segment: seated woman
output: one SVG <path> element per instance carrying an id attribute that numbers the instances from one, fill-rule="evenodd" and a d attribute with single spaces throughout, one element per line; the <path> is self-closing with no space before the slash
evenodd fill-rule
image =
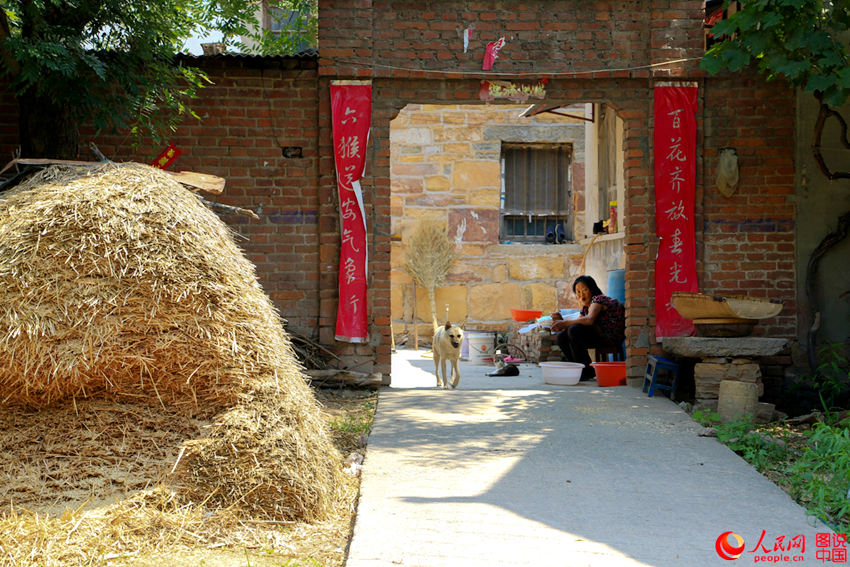
<path id="1" fill-rule="evenodd" d="M 604 295 L 592 277 L 583 274 L 574 281 L 572 289 L 582 306 L 579 318 L 565 321 L 559 312 L 552 314 L 553 323 L 550 330 L 558 333 L 557 341 L 565 360 L 585 364 L 580 380 L 590 380 L 596 377 L 588 351 L 589 348 L 597 348 L 605 346 L 618 346 L 623 342 L 625 335 L 625 307 L 615 299 Z"/>

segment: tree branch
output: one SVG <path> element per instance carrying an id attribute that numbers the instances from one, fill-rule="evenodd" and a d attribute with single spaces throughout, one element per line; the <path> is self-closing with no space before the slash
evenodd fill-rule
<path id="1" fill-rule="evenodd" d="M 814 323 L 808 331 L 808 354 L 810 369 L 815 373 L 817 365 L 816 356 L 816 335 L 819 328 L 821 315 L 816 291 L 817 287 L 818 267 L 821 259 L 827 251 L 845 239 L 850 231 L 850 211 L 840 216 L 836 230 L 826 235 L 819 244 L 812 252 L 807 265 L 805 286 L 809 310 Z"/>
<path id="2" fill-rule="evenodd" d="M 5 47 L 6 41 L 12 37 L 8 19 L 5 10 L 0 10 L 0 57 L 10 76 L 14 79 L 20 72 L 20 67 L 17 61 L 9 50 Z"/>
<path id="3" fill-rule="evenodd" d="M 821 143 L 824 127 L 827 119 L 833 117 L 837 119 L 840 125 L 841 131 L 840 140 L 846 149 L 850 149 L 850 142 L 847 135 L 848 127 L 847 123 L 841 114 L 829 108 L 829 106 L 822 102 L 822 96 L 816 96 L 820 104 L 820 109 L 813 133 L 812 146 L 812 154 L 816 163 L 822 174 L 830 180 L 842 179 L 846 179 L 850 178 L 850 172 L 846 171 L 842 171 L 832 172 L 826 164 L 821 152 Z"/>

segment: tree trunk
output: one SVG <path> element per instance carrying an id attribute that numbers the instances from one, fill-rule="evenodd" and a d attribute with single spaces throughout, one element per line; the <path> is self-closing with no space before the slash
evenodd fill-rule
<path id="1" fill-rule="evenodd" d="M 74 160 L 78 158 L 79 134 L 75 117 L 67 106 L 56 102 L 45 96 L 36 96 L 29 92 L 18 97 L 19 115 L 19 132 L 21 147 L 21 158 L 46 158 Z"/>

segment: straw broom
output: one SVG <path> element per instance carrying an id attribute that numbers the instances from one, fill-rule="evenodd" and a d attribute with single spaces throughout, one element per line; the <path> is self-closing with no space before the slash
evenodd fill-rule
<path id="1" fill-rule="evenodd" d="M 448 238 L 445 228 L 439 223 L 431 221 L 420 221 L 417 225 L 410 240 L 404 267 L 405 271 L 411 276 L 415 283 L 425 288 L 427 292 L 434 330 L 437 326 L 435 291 L 437 287 L 443 283 L 450 269 L 457 259 L 457 253 L 455 245 Z"/>

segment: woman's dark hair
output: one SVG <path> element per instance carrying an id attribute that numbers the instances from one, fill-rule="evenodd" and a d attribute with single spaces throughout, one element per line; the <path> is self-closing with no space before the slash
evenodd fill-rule
<path id="1" fill-rule="evenodd" d="M 573 284 L 572 289 L 575 294 L 576 287 L 578 283 L 582 283 L 587 286 L 591 293 L 591 296 L 594 297 L 598 295 L 604 295 L 600 288 L 592 277 L 587 275 L 584 275 L 577 277 Z"/>

